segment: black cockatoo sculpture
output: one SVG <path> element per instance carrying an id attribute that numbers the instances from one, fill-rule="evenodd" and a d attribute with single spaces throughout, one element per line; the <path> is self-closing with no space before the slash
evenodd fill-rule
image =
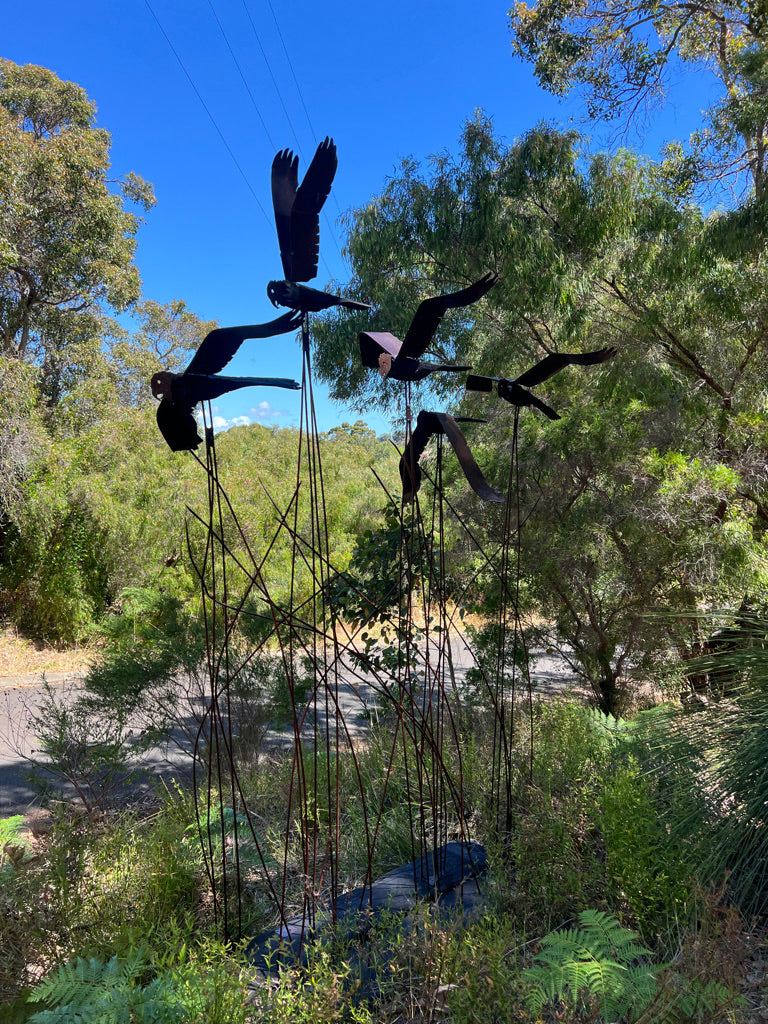
<path id="1" fill-rule="evenodd" d="M 497 281 L 497 274 L 489 273 L 478 281 L 463 290 L 425 299 L 418 307 L 405 337 L 402 341 L 392 334 L 385 332 L 362 332 L 358 335 L 363 366 L 380 371 L 382 377 L 406 382 L 419 381 L 434 372 L 457 372 L 470 370 L 470 365 L 449 365 L 422 360 L 446 311 L 450 309 L 468 306 L 483 297 Z"/>
<path id="2" fill-rule="evenodd" d="M 265 324 L 214 329 L 206 336 L 184 372 L 179 374 L 162 371 L 154 374 L 151 381 L 152 394 L 161 400 L 156 414 L 159 429 L 172 451 L 194 450 L 201 442 L 193 410 L 200 401 L 212 400 L 231 391 L 250 386 L 273 386 L 295 390 L 301 387 L 296 381 L 283 378 L 237 377 L 218 376 L 218 372 L 226 366 L 245 339 L 271 337 L 297 328 L 301 322 L 301 315 L 291 312 Z"/>
<path id="3" fill-rule="evenodd" d="M 601 363 L 615 356 L 617 349 L 608 347 L 585 353 L 554 353 L 547 356 L 527 371 L 515 379 L 469 375 L 466 381 L 466 390 L 485 392 L 491 392 L 495 385 L 499 396 L 516 407 L 529 406 L 538 409 L 552 420 L 560 419 L 559 414 L 527 389 L 544 381 L 569 365 L 592 365 Z"/>
<path id="4" fill-rule="evenodd" d="M 490 487 L 477 464 L 459 427 L 459 422 L 484 422 L 465 418 L 455 418 L 448 414 L 426 411 L 420 411 L 417 417 L 417 424 L 400 459 L 399 470 L 403 486 L 403 501 L 411 501 L 420 487 L 422 473 L 419 464 L 419 460 L 431 438 L 438 434 L 443 434 L 447 437 L 457 456 L 465 476 L 471 487 L 485 501 L 504 502 L 505 498 L 501 493 Z"/>
<path id="5" fill-rule="evenodd" d="M 369 309 L 370 305 L 326 293 L 299 283 L 311 280 L 317 275 L 319 254 L 319 214 L 329 194 L 338 164 L 336 148 L 332 139 L 327 137 L 318 147 L 301 184 L 297 183 L 299 158 L 287 149 L 278 152 L 273 161 L 271 175 L 272 198 L 279 245 L 285 280 L 269 282 L 267 288 L 268 297 L 274 306 L 287 306 L 302 313 L 315 312 L 338 305 L 351 309 Z"/>

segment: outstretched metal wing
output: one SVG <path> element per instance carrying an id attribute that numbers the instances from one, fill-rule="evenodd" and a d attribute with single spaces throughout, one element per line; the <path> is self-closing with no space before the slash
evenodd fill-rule
<path id="1" fill-rule="evenodd" d="M 488 484 L 474 458 L 455 418 L 448 414 L 431 412 L 422 410 L 417 417 L 417 424 L 401 458 L 399 469 L 403 486 L 403 501 L 411 501 L 420 487 L 422 473 L 419 464 L 419 460 L 431 438 L 436 434 L 443 434 L 447 437 L 457 456 L 467 481 L 478 496 L 487 501 L 504 502 L 504 496 Z"/>
<path id="2" fill-rule="evenodd" d="M 292 281 L 309 281 L 317 275 L 319 255 L 319 214 L 330 192 L 338 164 L 336 148 L 332 139 L 327 137 L 318 147 L 305 176 L 297 191 L 291 217 L 291 247 Z"/>
<path id="3" fill-rule="evenodd" d="M 335 143 L 327 137 L 318 147 L 302 182 L 298 184 L 298 157 L 289 149 L 278 152 L 273 161 L 271 179 L 273 206 L 283 269 L 286 281 L 311 281 L 317 274 L 319 254 L 319 214 L 329 194 L 338 164 Z"/>
<path id="4" fill-rule="evenodd" d="M 446 311 L 450 309 L 468 306 L 483 297 L 497 281 L 497 274 L 490 272 L 470 286 L 459 291 L 429 298 L 423 301 L 417 309 L 411 324 L 404 338 L 401 353 L 405 357 L 420 357 L 425 353 L 433 338 L 439 324 Z"/>
<path id="5" fill-rule="evenodd" d="M 207 375 L 219 373 L 230 361 L 245 339 L 265 338 L 274 336 L 299 328 L 301 323 L 301 315 L 294 312 L 289 312 L 265 324 L 247 325 L 215 329 L 207 334 L 186 369 L 186 373 L 203 374 Z"/>
<path id="6" fill-rule="evenodd" d="M 287 280 L 292 280 L 291 259 L 292 244 L 291 239 L 291 216 L 298 186 L 298 170 L 299 158 L 288 148 L 277 153 L 273 161 L 271 172 L 271 186 L 274 212 L 279 245 L 284 274 Z"/>
<path id="7" fill-rule="evenodd" d="M 547 356 L 523 374 L 515 379 L 515 383 L 527 387 L 535 386 L 552 376 L 568 365 L 592 365 L 604 362 L 616 355 L 617 350 L 611 346 L 585 353 L 553 353 Z"/>

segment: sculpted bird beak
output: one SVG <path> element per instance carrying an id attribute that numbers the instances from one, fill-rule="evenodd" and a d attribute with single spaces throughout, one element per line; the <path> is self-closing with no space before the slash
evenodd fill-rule
<path id="1" fill-rule="evenodd" d="M 278 290 L 276 286 L 278 284 L 275 282 L 269 282 L 267 288 L 267 294 L 272 304 L 275 308 L 279 308 L 280 304 L 277 300 Z"/>

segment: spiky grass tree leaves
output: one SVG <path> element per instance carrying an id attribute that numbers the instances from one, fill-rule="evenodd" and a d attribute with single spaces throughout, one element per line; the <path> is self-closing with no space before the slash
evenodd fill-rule
<path id="1" fill-rule="evenodd" d="M 687 665 L 690 671 L 707 680 L 710 701 L 694 714 L 670 708 L 647 722 L 644 732 L 650 747 L 649 780 L 656 806 L 670 845 L 680 848 L 686 863 L 695 864 L 699 880 L 713 886 L 726 885 L 729 895 L 745 914 L 764 914 L 768 908 L 768 718 L 765 701 L 768 690 L 768 649 L 766 645 L 766 619 L 757 614 L 747 614 L 724 620 L 727 627 L 711 633 L 711 654 Z"/>
<path id="2" fill-rule="evenodd" d="M 651 1001 L 657 989 L 656 976 L 661 968 L 648 963 L 649 951 L 638 943 L 636 933 L 624 928 L 611 914 L 589 908 L 578 915 L 579 927 L 554 931 L 541 940 L 534 964 L 524 972 L 526 979 L 535 986 L 528 999 L 529 1009 L 538 1014 L 548 1002 L 564 1000 L 574 1007 L 594 999 L 598 1006 L 600 1016 L 607 1021 L 618 1021 L 628 1014 L 635 1019 Z"/>

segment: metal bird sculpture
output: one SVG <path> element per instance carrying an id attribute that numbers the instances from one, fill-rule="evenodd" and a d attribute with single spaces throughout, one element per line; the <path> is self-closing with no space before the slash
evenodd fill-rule
<path id="1" fill-rule="evenodd" d="M 406 382 L 419 381 L 434 372 L 457 372 L 470 370 L 470 366 L 450 365 L 428 362 L 420 359 L 426 352 L 445 313 L 449 309 L 468 306 L 483 297 L 497 281 L 496 273 L 488 273 L 478 281 L 463 290 L 425 299 L 418 307 L 405 337 L 402 341 L 392 334 L 385 332 L 361 332 L 359 336 L 360 349 L 363 365 L 371 369 L 378 369 L 382 377 Z"/>
<path id="2" fill-rule="evenodd" d="M 568 365 L 592 365 L 601 363 L 615 356 L 617 349 L 610 347 L 586 353 L 554 353 L 547 356 L 527 371 L 515 379 L 482 376 L 470 374 L 466 381 L 466 390 L 485 392 L 491 392 L 495 384 L 499 397 L 517 407 L 528 406 L 538 409 L 551 420 L 561 419 L 559 414 L 527 389 L 538 384 L 551 377 Z"/>
<path id="3" fill-rule="evenodd" d="M 444 413 L 421 411 L 417 417 L 417 424 L 400 459 L 399 470 L 403 486 L 403 501 L 411 501 L 419 489 L 422 475 L 419 460 L 432 436 L 442 433 L 447 437 L 457 456 L 465 476 L 471 487 L 485 501 L 504 502 L 505 498 L 501 493 L 491 488 L 484 478 L 459 427 L 458 422 L 484 422 L 466 418 L 456 418 Z"/>
<path id="4" fill-rule="evenodd" d="M 245 339 L 270 337 L 287 332 L 300 326 L 301 316 L 294 313 L 288 313 L 268 323 L 215 329 L 206 336 L 184 372 L 177 375 L 164 370 L 153 375 L 151 385 L 153 396 L 161 400 L 157 412 L 157 423 L 162 434 L 172 451 L 193 450 L 203 441 L 198 432 L 193 410 L 200 401 L 211 400 L 231 391 L 244 387 L 266 385 L 299 390 L 300 385 L 295 381 L 283 378 L 229 377 L 216 375 L 231 359 Z"/>
<path id="5" fill-rule="evenodd" d="M 369 304 L 342 297 L 290 281 L 272 281 L 268 283 L 267 292 L 268 296 L 274 307 L 285 306 L 302 313 L 309 312 L 317 312 L 336 306 L 356 310 L 367 310 L 371 308 Z"/>
<path id="6" fill-rule="evenodd" d="M 273 161 L 271 173 L 272 198 L 279 245 L 285 280 L 269 282 L 267 288 L 268 297 L 274 306 L 287 306 L 302 313 L 319 311 L 337 305 L 352 309 L 369 309 L 370 305 L 322 292 L 298 283 L 311 280 L 317 275 L 319 254 L 319 214 L 329 194 L 338 164 L 336 148 L 332 139 L 327 136 L 318 148 L 300 185 L 298 181 L 299 158 L 289 148 L 278 152 Z"/>

